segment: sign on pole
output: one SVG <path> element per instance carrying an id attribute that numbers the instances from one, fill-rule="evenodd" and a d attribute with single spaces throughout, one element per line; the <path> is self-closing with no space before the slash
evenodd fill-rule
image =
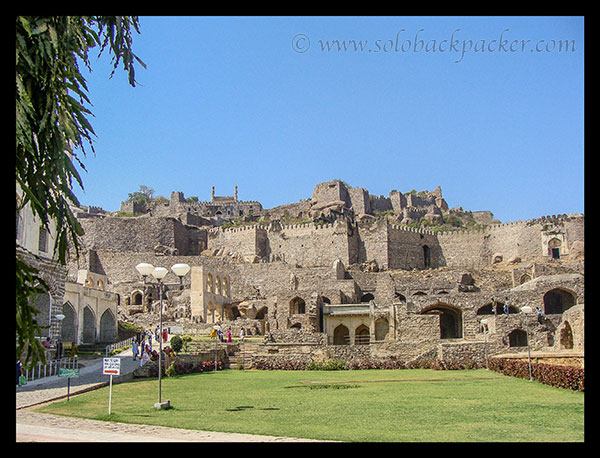
<path id="1" fill-rule="evenodd" d="M 112 379 L 114 375 L 120 375 L 120 366 L 121 358 L 103 358 L 103 375 L 110 375 L 109 396 L 108 414 L 110 415 L 111 411 L 112 389 Z"/>
<path id="2" fill-rule="evenodd" d="M 120 366 L 121 358 L 103 358 L 103 375 L 120 375 Z"/>
<path id="3" fill-rule="evenodd" d="M 67 379 L 67 401 L 71 400 L 70 399 L 70 378 L 79 378 L 79 368 L 59 368 L 59 371 L 58 376 L 61 377 L 66 377 Z"/>

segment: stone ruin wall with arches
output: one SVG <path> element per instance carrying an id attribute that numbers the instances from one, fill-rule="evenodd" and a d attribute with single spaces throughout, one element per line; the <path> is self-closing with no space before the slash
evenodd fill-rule
<path id="1" fill-rule="evenodd" d="M 107 289 L 117 295 L 119 317 L 127 320 L 156 315 L 158 292 L 143 287 L 134 266 L 142 261 L 165 266 L 183 262 L 193 266 L 180 291 L 178 279 L 170 272 L 166 277 L 165 318 L 189 331 L 206 332 L 215 321 L 231 327 L 235 336 L 243 327 L 248 335 L 266 336 L 262 357 L 290 359 L 370 357 L 375 358 L 395 357 L 413 361 L 422 358 L 458 358 L 466 356 L 480 360 L 484 354 L 521 353 L 527 341 L 535 351 L 558 352 L 564 351 L 583 352 L 584 293 L 583 270 L 584 215 L 560 215 L 502 224 L 492 224 L 479 231 L 434 232 L 376 219 L 333 213 L 329 222 L 283 224 L 278 221 L 224 229 L 193 226 L 174 216 L 104 217 L 81 220 L 86 232 L 83 255 L 77 266 L 70 265 L 70 273 L 82 268 L 107 275 Z M 328 186 L 333 198 L 350 199 L 356 208 L 387 204 L 387 200 L 369 199 L 354 188 L 345 195 Z M 523 304 L 544 310 L 544 320 L 518 313 Z M 218 294 L 215 276 L 227 279 L 227 287 Z M 214 281 L 211 289 L 208 273 Z M 527 325 L 531 334 L 524 336 Z"/>

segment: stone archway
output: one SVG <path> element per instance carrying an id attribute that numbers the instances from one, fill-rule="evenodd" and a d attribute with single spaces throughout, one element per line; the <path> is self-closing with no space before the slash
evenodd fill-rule
<path id="1" fill-rule="evenodd" d="M 61 342 L 70 342 L 77 343 L 77 314 L 74 308 L 71 303 L 67 301 L 63 304 L 62 313 L 65 317 L 62 321 L 61 326 Z"/>
<path id="2" fill-rule="evenodd" d="M 116 320 L 114 315 L 111 310 L 107 309 L 102 315 L 100 319 L 99 337 L 98 341 L 104 343 L 111 343 L 115 341 L 117 337 L 117 331 Z"/>
<path id="3" fill-rule="evenodd" d="M 389 330 L 389 323 L 387 319 L 383 318 L 380 318 L 375 321 L 375 340 L 377 341 L 381 341 L 385 340 L 388 334 Z"/>
<path id="4" fill-rule="evenodd" d="M 96 318 L 94 313 L 90 307 L 86 306 L 83 311 L 83 322 L 82 343 L 87 344 L 91 344 L 95 343 L 96 335 Z"/>
<path id="5" fill-rule="evenodd" d="M 368 345 L 370 342 L 370 332 L 369 328 L 365 324 L 361 324 L 356 328 L 354 336 L 354 345 Z"/>
<path id="6" fill-rule="evenodd" d="M 336 345 L 349 345 L 349 331 L 347 327 L 341 324 L 334 329 L 334 340 L 333 344 Z"/>
<path id="7" fill-rule="evenodd" d="M 435 314 L 439 315 L 440 331 L 440 339 L 462 338 L 462 314 L 461 310 L 451 305 L 443 303 L 437 303 L 424 308 L 421 312 L 421 314 Z"/>
<path id="8" fill-rule="evenodd" d="M 301 298 L 296 296 L 290 301 L 289 308 L 289 312 L 291 315 L 298 314 L 302 314 L 306 313 L 306 306 L 305 301 Z"/>
<path id="9" fill-rule="evenodd" d="M 572 329 L 568 321 L 565 321 L 560 331 L 559 338 L 560 349 L 573 349 L 573 334 Z"/>
<path id="10" fill-rule="evenodd" d="M 543 297 L 544 308 L 544 312 L 546 315 L 555 314 L 562 314 L 566 310 L 576 304 L 576 295 L 570 291 L 562 288 L 555 288 L 545 293 Z"/>
<path id="11" fill-rule="evenodd" d="M 528 343 L 528 338 L 527 333 L 523 330 L 519 329 L 515 329 L 509 333 L 508 337 L 509 343 L 509 347 L 526 347 Z"/>

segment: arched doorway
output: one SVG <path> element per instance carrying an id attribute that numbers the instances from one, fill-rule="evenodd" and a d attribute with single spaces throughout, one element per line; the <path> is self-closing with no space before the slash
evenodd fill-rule
<path id="1" fill-rule="evenodd" d="M 426 269 L 430 268 L 431 264 L 431 251 L 428 245 L 423 245 L 423 252 L 424 268 Z"/>
<path id="2" fill-rule="evenodd" d="M 576 297 L 574 293 L 561 288 L 555 288 L 545 293 L 543 297 L 544 307 L 544 312 L 546 315 L 553 314 L 562 314 L 566 310 L 576 304 Z"/>
<path id="3" fill-rule="evenodd" d="M 527 333 L 523 330 L 519 329 L 515 329 L 508 335 L 509 339 L 509 347 L 526 347 L 528 343 Z"/>
<path id="4" fill-rule="evenodd" d="M 349 331 L 347 327 L 341 324 L 334 329 L 334 345 L 349 345 Z"/>
<path id="5" fill-rule="evenodd" d="M 462 312 L 458 309 L 448 304 L 438 303 L 425 308 L 420 312 L 423 314 L 436 314 L 440 316 L 439 322 L 440 324 L 440 339 L 458 338 L 462 338 Z"/>
<path id="6" fill-rule="evenodd" d="M 87 344 L 91 344 L 95 343 L 96 333 L 96 328 L 95 317 L 94 313 L 89 306 L 86 306 L 83 311 L 83 324 L 82 343 Z"/>
<path id="7" fill-rule="evenodd" d="M 548 241 L 548 254 L 551 255 L 552 259 L 560 259 L 560 255 L 561 241 L 557 238 L 552 238 L 552 239 Z"/>
<path id="8" fill-rule="evenodd" d="M 559 341 L 561 349 L 573 349 L 573 336 L 572 329 L 568 321 L 565 321 L 564 325 L 560 331 L 560 336 Z"/>
<path id="9" fill-rule="evenodd" d="M 61 326 L 61 342 L 72 342 L 76 343 L 77 339 L 77 316 L 74 308 L 71 303 L 67 301 L 63 304 L 62 313 L 65 317 L 62 321 Z"/>
<path id="10" fill-rule="evenodd" d="M 380 318 L 375 321 L 375 339 L 376 341 L 380 341 L 385 340 L 388 334 L 389 330 L 389 323 L 387 319 L 383 318 Z"/>
<path id="11" fill-rule="evenodd" d="M 131 300 L 132 305 L 142 305 L 142 296 L 143 298 L 142 292 L 138 291 L 136 291 L 132 293 Z"/>
<path id="12" fill-rule="evenodd" d="M 116 321 L 114 316 L 111 310 L 107 309 L 102 315 L 100 319 L 100 323 L 99 342 L 106 343 L 111 343 L 115 341 L 117 336 Z"/>
<path id="13" fill-rule="evenodd" d="M 366 325 L 362 324 L 356 328 L 355 333 L 354 344 L 357 345 L 368 345 L 370 342 L 370 333 L 369 329 Z"/>

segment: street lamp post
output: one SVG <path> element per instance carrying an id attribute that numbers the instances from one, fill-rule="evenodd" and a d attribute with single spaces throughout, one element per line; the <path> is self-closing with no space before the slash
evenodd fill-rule
<path id="1" fill-rule="evenodd" d="M 531 357 L 529 337 L 528 324 L 528 315 L 532 312 L 532 308 L 529 306 L 525 306 L 521 307 L 521 312 L 525 314 L 526 332 L 527 340 L 528 356 L 529 382 L 533 381 L 532 370 Z"/>
<path id="2" fill-rule="evenodd" d="M 487 350 L 488 344 L 488 335 L 487 337 L 488 331 L 488 321 L 487 319 L 483 319 L 479 322 L 482 326 L 482 331 L 484 332 L 485 342 L 484 351 L 486 370 L 488 370 L 489 369 L 488 364 L 488 348 Z"/>
<path id="3" fill-rule="evenodd" d="M 155 406 L 155 408 L 170 408 L 170 402 L 162 403 L 162 343 L 163 339 L 162 316 L 163 305 L 162 301 L 164 285 L 163 280 L 169 271 L 163 267 L 155 267 L 151 264 L 145 263 L 141 263 L 136 266 L 136 270 L 142 275 L 144 283 L 146 285 L 146 277 L 152 275 L 157 281 L 159 288 L 159 353 L 158 376 L 159 387 L 158 396 L 158 402 Z M 190 268 L 188 264 L 176 264 L 172 266 L 173 272 L 180 278 L 180 287 L 181 289 L 183 277 L 189 272 Z"/>

